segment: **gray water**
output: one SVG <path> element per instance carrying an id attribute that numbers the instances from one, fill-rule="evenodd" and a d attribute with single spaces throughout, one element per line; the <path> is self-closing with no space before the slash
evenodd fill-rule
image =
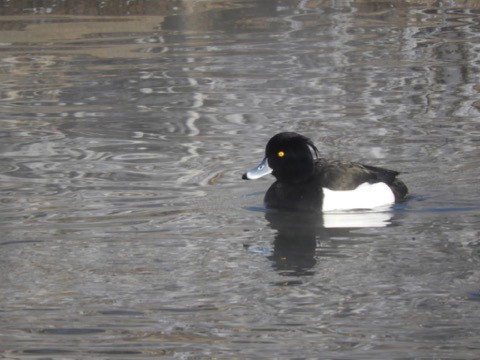
<path id="1" fill-rule="evenodd" d="M 54 1 L 5 1 L 0 3 L 0 357 L 5 359 L 278 358 L 366 359 L 413 358 L 475 359 L 480 357 L 480 202 L 479 198 L 480 8 L 476 1 L 417 2 L 391 1 L 168 1 L 68 2 Z M 408 201 L 386 211 L 325 216 L 265 211 L 261 200 L 273 177 L 247 182 L 240 175 L 261 160 L 267 140 L 276 133 L 287 130 L 309 135 L 325 157 L 352 160 L 399 170 L 412 193 Z"/>

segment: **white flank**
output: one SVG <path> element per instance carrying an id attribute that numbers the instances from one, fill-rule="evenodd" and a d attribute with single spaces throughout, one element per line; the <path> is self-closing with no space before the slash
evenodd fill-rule
<path id="1" fill-rule="evenodd" d="M 322 210 L 325 211 L 332 211 L 360 209 L 371 209 L 392 204 L 396 201 L 394 195 L 391 189 L 384 183 L 380 182 L 375 184 L 363 183 L 353 190 L 343 191 L 334 191 L 327 188 L 322 188 L 324 195 Z"/>

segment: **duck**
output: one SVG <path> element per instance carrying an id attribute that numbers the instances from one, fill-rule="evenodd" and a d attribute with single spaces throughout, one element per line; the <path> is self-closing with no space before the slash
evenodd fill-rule
<path id="1" fill-rule="evenodd" d="M 405 200 L 408 194 L 408 189 L 404 182 L 397 178 L 400 173 L 396 171 L 374 166 L 366 165 L 360 163 L 326 159 L 321 157 L 319 151 L 310 138 L 295 132 L 282 132 L 273 136 L 268 142 L 265 149 L 265 156 L 259 165 L 243 174 L 242 178 L 246 180 L 255 180 L 272 173 L 276 180 L 265 193 L 264 200 L 266 208 L 279 209 L 288 209 L 326 212 L 333 211 L 368 210 L 391 206 Z"/>

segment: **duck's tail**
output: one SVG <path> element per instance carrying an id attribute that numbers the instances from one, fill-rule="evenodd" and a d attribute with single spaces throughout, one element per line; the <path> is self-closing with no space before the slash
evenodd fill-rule
<path id="1" fill-rule="evenodd" d="M 406 185 L 401 180 L 397 179 L 396 178 L 390 186 L 394 194 L 396 203 L 397 202 L 399 202 L 403 201 L 408 194 L 408 189 Z"/>

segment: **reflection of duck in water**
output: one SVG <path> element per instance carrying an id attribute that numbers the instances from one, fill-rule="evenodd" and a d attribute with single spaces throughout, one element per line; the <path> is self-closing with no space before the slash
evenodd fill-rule
<path id="1" fill-rule="evenodd" d="M 267 208 L 274 209 L 303 210 L 299 212 L 271 210 L 266 211 L 266 218 L 277 232 L 274 243 L 274 250 L 270 258 L 278 270 L 292 272 L 297 275 L 308 274 L 316 263 L 315 255 L 317 244 L 317 237 L 326 239 L 336 236 L 347 236 L 350 228 L 388 226 L 393 213 L 377 210 L 382 210 L 396 202 L 402 201 L 408 193 L 406 185 L 396 178 L 399 172 L 356 163 L 348 163 L 318 158 L 318 150 L 311 140 L 297 133 L 288 132 L 275 135 L 267 144 L 264 159 L 261 164 L 243 175 L 243 179 L 255 179 L 271 173 L 278 179 L 271 186 L 263 198 Z M 365 211 L 365 209 L 375 209 L 378 211 Z M 354 208 L 363 210 L 353 212 Z"/>
<path id="2" fill-rule="evenodd" d="M 272 228 L 277 230 L 273 245 L 273 253 L 268 257 L 273 263 L 273 268 L 286 275 L 306 275 L 313 274 L 311 269 L 316 265 L 318 256 L 340 256 L 335 248 L 335 238 L 347 238 L 352 236 L 350 233 L 352 229 L 364 227 L 384 227 L 390 225 L 393 212 L 341 212 L 320 214 L 315 212 L 294 212 L 286 210 L 266 210 L 265 217 Z M 317 241 L 330 244 L 321 251 L 317 247 Z"/>
<path id="3" fill-rule="evenodd" d="M 264 200 L 267 207 L 272 208 L 283 208 L 301 210 L 316 210 L 329 211 L 359 209 L 371 209 L 392 204 L 403 200 L 408 192 L 406 185 L 397 178 L 398 172 L 377 167 L 355 163 L 349 163 L 318 158 L 318 150 L 309 138 L 293 132 L 285 132 L 278 134 L 271 138 L 266 147 L 265 157 L 261 164 L 243 175 L 243 179 L 256 179 L 271 173 L 276 177 L 277 181 L 271 185 L 266 194 Z"/>
<path id="4" fill-rule="evenodd" d="M 309 274 L 309 269 L 313 268 L 316 263 L 315 257 L 316 243 L 316 228 L 317 220 L 313 213 L 295 213 L 279 211 L 267 211 L 265 215 L 271 227 L 277 231 L 275 236 L 273 253 L 269 258 L 273 263 L 273 267 L 280 272 L 287 272 L 299 275 L 305 275 Z"/>

